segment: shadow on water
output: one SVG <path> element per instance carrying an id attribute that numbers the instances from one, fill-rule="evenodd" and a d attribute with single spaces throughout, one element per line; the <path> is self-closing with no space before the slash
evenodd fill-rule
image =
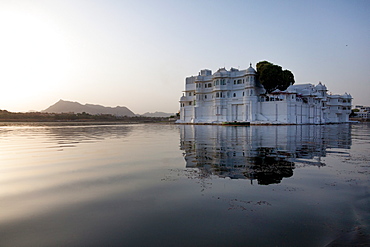
<path id="1" fill-rule="evenodd" d="M 331 150 L 336 148 L 347 149 L 351 148 L 351 129 L 349 124 L 340 124 L 338 125 L 309 125 L 287 126 L 254 126 L 246 127 L 224 126 L 190 125 L 180 125 L 180 149 L 183 150 L 187 168 L 198 168 L 204 177 L 215 175 L 222 177 L 228 177 L 232 179 L 250 179 L 252 184 L 255 179 L 261 185 L 276 184 L 281 182 L 283 178 L 288 178 L 293 176 L 293 171 L 297 165 L 302 166 L 326 166 L 321 160 L 329 152 L 336 152 Z"/>

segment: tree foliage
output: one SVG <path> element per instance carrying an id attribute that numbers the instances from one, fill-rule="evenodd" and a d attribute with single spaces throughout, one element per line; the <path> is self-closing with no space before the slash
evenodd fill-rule
<path id="1" fill-rule="evenodd" d="M 284 90 L 291 85 L 295 83 L 294 76 L 292 72 L 288 70 L 283 70 L 281 66 L 273 64 L 273 63 L 266 61 L 262 61 L 257 63 L 256 68 L 257 66 L 257 73 L 258 79 L 260 82 L 264 87 L 268 93 L 270 93 L 275 90 L 278 89 L 283 91 Z"/>

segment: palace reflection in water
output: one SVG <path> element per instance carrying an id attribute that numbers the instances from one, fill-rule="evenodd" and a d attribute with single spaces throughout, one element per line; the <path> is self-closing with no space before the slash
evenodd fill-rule
<path id="1" fill-rule="evenodd" d="M 236 126 L 190 125 L 180 125 L 181 142 L 180 147 L 184 152 L 187 168 L 198 168 L 203 176 L 216 175 L 223 178 L 228 177 L 232 179 L 244 179 L 257 180 L 258 184 L 264 185 L 276 183 L 280 183 L 283 178 L 287 178 L 293 176 L 293 171 L 298 164 L 301 166 L 307 165 L 320 166 L 326 166 L 320 159 L 326 156 L 326 152 L 335 152 L 328 150 L 334 148 L 349 149 L 351 145 L 351 129 L 349 124 L 338 124 L 334 125 L 298 125 L 276 126 L 252 126 L 248 127 Z"/>

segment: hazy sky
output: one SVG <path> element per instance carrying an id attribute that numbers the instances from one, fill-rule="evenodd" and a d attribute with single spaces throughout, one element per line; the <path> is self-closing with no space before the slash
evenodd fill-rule
<path id="1" fill-rule="evenodd" d="M 0 0 L 0 82 L 1 86 L 0 109 L 15 111 L 43 110 L 60 99 L 111 106 L 126 106 L 136 113 L 160 111 L 175 113 L 179 108 L 178 100 L 184 89 L 184 77 L 198 74 L 201 69 L 207 68 L 214 71 L 221 67 L 244 69 L 265 59 L 293 72 L 297 83 L 324 83 L 332 93 L 350 93 L 354 98 L 354 104 L 370 105 L 370 0 L 301 1 L 297 0 L 285 1 L 230 1 L 174 0 L 122 1 L 44 0 L 11 1 Z"/>

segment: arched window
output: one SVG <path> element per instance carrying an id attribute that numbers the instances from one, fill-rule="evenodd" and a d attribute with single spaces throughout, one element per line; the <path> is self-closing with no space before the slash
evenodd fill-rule
<path id="1" fill-rule="evenodd" d="M 233 97 L 236 97 L 236 93 L 235 94 L 234 92 Z"/>

